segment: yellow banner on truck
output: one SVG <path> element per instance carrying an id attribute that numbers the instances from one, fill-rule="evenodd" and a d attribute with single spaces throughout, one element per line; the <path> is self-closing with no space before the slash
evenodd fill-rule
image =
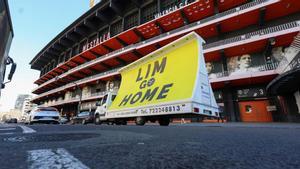
<path id="1" fill-rule="evenodd" d="M 108 109 L 108 115 L 116 117 L 146 115 L 153 115 L 157 108 L 157 115 L 161 114 L 180 113 L 192 113 L 192 109 L 191 105 L 195 102 L 210 106 L 213 101 L 214 104 L 215 112 L 217 108 L 208 79 L 204 62 L 202 45 L 204 41 L 196 33 L 191 33 L 144 57 L 121 69 L 120 71 L 122 78 L 120 88 L 115 99 L 112 104 Z M 201 98 L 201 88 L 205 90 L 204 95 L 208 95 Z M 198 80 L 202 77 L 202 82 Z"/>

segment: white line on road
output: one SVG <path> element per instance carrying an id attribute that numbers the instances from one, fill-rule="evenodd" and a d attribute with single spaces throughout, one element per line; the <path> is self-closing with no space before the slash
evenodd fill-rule
<path id="1" fill-rule="evenodd" d="M 0 129 L 0 131 L 13 130 L 17 129 L 15 128 L 4 128 Z"/>
<path id="2" fill-rule="evenodd" d="M 0 135 L 10 135 L 15 133 L 0 133 Z"/>
<path id="3" fill-rule="evenodd" d="M 23 131 L 23 133 L 32 133 L 36 132 L 36 131 L 28 127 L 21 125 L 18 126 L 21 127 Z"/>
<path id="4" fill-rule="evenodd" d="M 89 168 L 76 158 L 73 156 L 66 150 L 62 148 L 59 148 L 54 150 L 50 149 L 46 149 L 34 150 L 28 151 L 28 157 L 29 169 L 43 169 L 47 168 L 66 169 L 89 169 Z"/>

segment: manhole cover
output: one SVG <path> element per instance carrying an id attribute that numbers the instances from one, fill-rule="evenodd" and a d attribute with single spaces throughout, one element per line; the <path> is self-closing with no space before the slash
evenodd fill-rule
<path id="1" fill-rule="evenodd" d="M 34 135 L 20 136 L 5 138 L 4 141 L 11 142 L 40 142 L 63 141 L 74 140 L 74 141 L 78 140 L 82 140 L 96 137 L 100 136 L 99 134 L 87 133 L 62 133 L 60 134 L 42 134 Z"/>

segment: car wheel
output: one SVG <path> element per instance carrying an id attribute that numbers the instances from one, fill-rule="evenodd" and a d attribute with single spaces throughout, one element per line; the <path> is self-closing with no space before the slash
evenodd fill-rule
<path id="1" fill-rule="evenodd" d="M 137 123 L 135 124 L 141 126 L 145 125 L 146 121 L 144 117 L 136 117 L 135 123 Z"/>

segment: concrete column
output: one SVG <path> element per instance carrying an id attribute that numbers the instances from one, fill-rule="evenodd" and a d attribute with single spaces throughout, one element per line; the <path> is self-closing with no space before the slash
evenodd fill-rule
<path id="1" fill-rule="evenodd" d="M 232 88 L 228 87 L 225 87 L 223 91 L 224 108 L 224 112 L 226 117 L 227 117 L 227 120 L 232 122 L 239 121 L 239 119 L 236 114 L 237 114 L 236 109 L 236 107 L 235 109 L 237 103 L 235 103 L 235 97 L 234 97 L 232 92 L 233 92 Z"/>

